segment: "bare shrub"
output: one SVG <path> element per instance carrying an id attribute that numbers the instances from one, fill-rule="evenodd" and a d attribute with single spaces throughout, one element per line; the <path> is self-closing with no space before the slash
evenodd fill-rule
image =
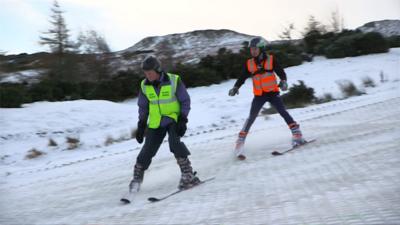
<path id="1" fill-rule="evenodd" d="M 362 82 L 364 87 L 375 87 L 376 85 L 373 79 L 367 76 L 367 77 L 362 78 Z"/>
<path id="2" fill-rule="evenodd" d="M 78 148 L 80 144 L 80 142 L 79 138 L 67 137 L 66 138 L 67 141 L 66 141 L 68 144 L 68 150 L 70 150 Z"/>
<path id="3" fill-rule="evenodd" d="M 107 137 L 104 144 L 106 146 L 108 146 L 114 143 L 115 141 L 113 137 L 111 136 L 107 136 Z"/>
<path id="4" fill-rule="evenodd" d="M 358 96 L 364 94 L 364 92 L 360 91 L 354 84 L 354 83 L 348 80 L 341 80 L 343 81 L 338 81 L 337 84 L 338 84 L 340 89 L 344 96 L 345 97 Z"/>
<path id="5" fill-rule="evenodd" d="M 28 151 L 27 156 L 26 154 L 25 159 L 31 159 L 36 158 L 40 156 L 45 154 L 45 153 L 34 148 L 32 148 L 32 149 Z"/>
<path id="6" fill-rule="evenodd" d="M 58 145 L 51 137 L 49 140 L 48 146 L 49 146 L 53 147 L 58 146 Z"/>
<path id="7" fill-rule="evenodd" d="M 328 102 L 332 101 L 336 100 L 335 99 L 331 93 L 324 93 L 324 95 L 320 98 L 317 99 L 317 103 L 319 104 Z"/>

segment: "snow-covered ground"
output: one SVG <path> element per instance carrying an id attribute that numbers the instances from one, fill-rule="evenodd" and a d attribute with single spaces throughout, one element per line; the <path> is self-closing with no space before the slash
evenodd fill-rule
<path id="1" fill-rule="evenodd" d="M 132 205 L 119 206 L 119 198 L 126 190 L 140 145 L 128 138 L 137 121 L 136 99 L 120 103 L 101 101 L 40 102 L 27 105 L 20 109 L 0 109 L 0 224 L 400 224 L 400 218 L 400 87 L 400 49 L 396 48 L 387 53 L 350 58 L 330 60 L 323 59 L 286 69 L 290 85 L 300 80 L 315 89 L 317 97 L 329 92 L 336 98 L 342 97 L 336 81 L 347 79 L 361 87 L 361 79 L 367 75 L 374 80 L 378 87 L 365 89 L 366 95 L 288 111 L 301 124 L 306 138 L 317 138 L 317 142 L 285 156 L 273 157 L 269 153 L 274 150 L 284 150 L 289 146 L 290 133 L 279 115 L 260 116 L 252 128 L 246 144 L 248 158 L 245 162 L 234 161 L 232 151 L 236 136 L 247 116 L 252 97 L 250 80 L 241 88 L 239 96 L 230 97 L 226 94 L 233 84 L 233 80 L 217 85 L 189 89 L 192 99 L 192 109 L 189 119 L 189 130 L 183 140 L 192 152 L 191 160 L 201 179 L 216 176 L 215 180 L 162 202 L 153 204 L 146 201 L 147 197 L 161 195 L 175 189 L 179 179 L 178 167 L 166 144 L 162 146 L 146 174 L 140 194 Z M 65 141 L 66 136 L 79 138 L 82 142 L 78 149 L 68 150 Z M 32 147 L 47 153 L 37 158 L 28 160 L 24 157 Z M 106 146 L 105 142 L 108 136 L 125 140 Z M 50 137 L 60 144 L 56 147 L 47 146 Z M 381 72 L 386 76 L 387 82 L 379 83 Z"/>

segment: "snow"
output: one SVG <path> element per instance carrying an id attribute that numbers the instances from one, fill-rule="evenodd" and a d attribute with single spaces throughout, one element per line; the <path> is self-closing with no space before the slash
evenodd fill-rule
<path id="1" fill-rule="evenodd" d="M 394 48 L 388 53 L 333 60 L 319 58 L 313 62 L 286 69 L 290 85 L 302 80 L 315 89 L 317 97 L 329 92 L 338 98 L 343 97 L 335 82 L 348 79 L 361 88 L 361 78 L 368 76 L 375 80 L 376 88 L 364 88 L 367 94 L 308 107 L 288 110 L 300 124 L 306 138 L 317 138 L 317 142 L 284 156 L 274 157 L 269 154 L 275 150 L 284 150 L 289 147 L 290 133 L 279 115 L 259 116 L 252 128 L 245 146 L 248 159 L 242 163 L 233 159 L 233 150 L 235 139 L 249 112 L 252 96 L 250 79 L 245 83 L 238 96 L 230 97 L 226 94 L 236 81 L 232 80 L 220 84 L 189 89 L 192 100 L 192 110 L 189 116 L 189 129 L 183 140 L 192 153 L 190 158 L 201 179 L 216 176 L 215 180 L 161 202 L 153 204 L 146 201 L 149 196 L 160 196 L 174 190 L 179 181 L 179 171 L 167 144 L 163 144 L 145 176 L 141 191 L 132 205 L 119 206 L 119 199 L 126 190 L 132 174 L 132 167 L 141 146 L 128 137 L 136 125 L 137 117 L 136 98 L 120 103 L 81 100 L 64 102 L 36 102 L 17 109 L 0 109 L 0 224 L 222 224 L 398 224 L 400 220 L 398 209 L 400 205 L 400 118 L 400 48 Z M 79 138 L 82 143 L 77 149 L 69 150 L 65 140 L 66 136 Z M 32 147 L 47 153 L 37 158 L 28 160 L 24 157 Z M 108 136 L 122 140 L 110 145 L 104 145 Z M 47 146 L 50 137 L 60 145 L 56 147 Z M 381 70 L 387 79 L 385 83 L 380 82 Z"/>
<path id="2" fill-rule="evenodd" d="M 2 78 L 0 78 L 0 83 L 21 83 L 24 81 L 36 81 L 38 77 L 39 76 L 45 71 L 36 69 L 34 70 L 28 70 L 10 73 L 5 73 L 1 74 Z"/>
<path id="3" fill-rule="evenodd" d="M 357 28 L 356 30 L 360 30 L 365 33 L 370 32 L 378 32 L 384 36 L 389 37 L 393 36 L 400 35 L 400 20 L 382 20 L 380 21 L 376 21 L 367 23 L 362 26 Z"/>

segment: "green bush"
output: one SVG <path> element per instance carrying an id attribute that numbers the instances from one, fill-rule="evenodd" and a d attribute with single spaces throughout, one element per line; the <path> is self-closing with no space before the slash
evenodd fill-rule
<path id="1" fill-rule="evenodd" d="M 273 45 L 269 47 L 269 52 L 273 54 L 277 59 L 282 67 L 284 68 L 292 66 L 294 66 L 302 64 L 303 60 L 303 47 L 304 46 L 291 44 L 289 42 L 287 43 L 277 45 Z"/>
<path id="2" fill-rule="evenodd" d="M 399 47 L 400 47 L 400 35 L 397 35 L 389 37 L 386 39 L 388 43 L 390 48 Z"/>
<path id="3" fill-rule="evenodd" d="M 310 87 L 307 87 L 303 81 L 299 81 L 299 84 L 295 84 L 291 87 L 289 88 L 289 92 L 281 96 L 283 102 L 286 108 L 290 109 L 291 108 L 296 108 L 303 107 L 316 101 L 317 99 L 314 95 L 314 89 Z M 276 109 L 272 107 L 270 108 L 263 108 L 261 112 L 264 115 L 277 113 Z"/>
<path id="4" fill-rule="evenodd" d="M 289 53 L 282 51 L 276 51 L 272 53 L 276 56 L 276 57 L 279 62 L 280 65 L 284 68 L 292 66 L 294 66 L 302 64 L 303 58 L 304 57 L 300 54 L 293 53 Z"/>
<path id="5" fill-rule="evenodd" d="M 327 58 L 339 58 L 369 54 L 376 53 L 382 53 L 387 52 L 389 47 L 388 43 L 381 34 L 374 32 L 368 33 L 355 33 L 343 34 L 341 35 L 329 45 L 325 49 L 325 54 Z"/>
<path id="6" fill-rule="evenodd" d="M 359 55 L 377 53 L 383 53 L 388 52 L 389 48 L 389 44 L 385 38 L 379 33 L 375 32 L 369 32 L 356 39 L 355 46 Z"/>
<path id="7" fill-rule="evenodd" d="M 325 52 L 325 56 L 328 58 L 341 58 L 351 56 L 355 56 L 359 55 L 356 48 L 356 44 L 357 38 L 361 37 L 363 35 L 361 34 L 352 34 L 352 35 L 340 37 L 328 46 L 326 47 Z"/>
<path id="8" fill-rule="evenodd" d="M 207 86 L 212 84 L 216 84 L 219 83 L 224 80 L 223 75 L 212 69 L 203 67 L 199 67 L 194 65 L 184 65 L 180 64 L 176 66 L 176 68 L 171 72 L 181 76 L 183 81 L 187 88 L 188 87 Z"/>
<path id="9" fill-rule="evenodd" d="M 316 48 L 318 44 L 319 46 L 320 40 L 324 39 L 323 38 L 322 35 L 319 31 L 315 30 L 311 30 L 313 31 L 310 31 L 304 36 L 303 41 L 305 45 L 305 49 L 306 53 L 311 54 L 316 54 Z"/>
<path id="10" fill-rule="evenodd" d="M 26 94 L 26 90 L 25 86 L 21 84 L 17 84 L 3 83 L 4 84 L 0 84 L 0 107 L 7 108 L 14 108 L 21 107 L 22 104 L 25 103 L 26 99 L 25 98 Z"/>
<path id="11" fill-rule="evenodd" d="M 299 84 L 295 84 L 291 87 L 289 88 L 289 92 L 285 94 L 282 95 L 282 99 L 286 107 L 290 108 L 303 107 L 311 103 L 317 99 L 314 95 L 314 89 L 310 87 L 307 87 L 304 82 L 304 81 L 299 80 Z"/>
<path id="12" fill-rule="evenodd" d="M 240 75 L 242 71 L 243 65 L 248 57 L 248 51 L 249 53 L 248 47 L 244 45 L 242 49 L 239 53 L 234 53 L 231 51 L 224 48 L 219 49 L 218 54 L 214 56 L 208 55 L 200 60 L 200 62 L 196 65 L 192 65 L 192 68 L 195 69 L 206 70 L 208 73 L 214 70 L 218 77 L 214 79 L 219 80 L 221 79 L 224 80 L 232 78 L 236 78 Z"/>
<path id="13" fill-rule="evenodd" d="M 32 103 L 33 102 L 46 100 L 47 101 L 52 101 L 53 99 L 53 92 L 55 88 L 54 82 L 49 80 L 45 80 L 33 85 L 28 89 L 28 93 L 31 98 Z"/>

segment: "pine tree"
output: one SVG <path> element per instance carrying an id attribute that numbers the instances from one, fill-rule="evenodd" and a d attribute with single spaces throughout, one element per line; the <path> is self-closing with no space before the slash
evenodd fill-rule
<path id="1" fill-rule="evenodd" d="M 340 17 L 338 10 L 337 10 L 331 13 L 331 24 L 330 24 L 332 32 L 336 33 L 340 33 L 343 29 L 343 18 Z"/>
<path id="2" fill-rule="evenodd" d="M 76 46 L 80 52 L 80 53 L 93 54 L 97 53 L 98 54 L 103 54 L 110 53 L 111 51 L 109 46 L 105 38 L 96 31 L 94 30 L 89 30 L 85 32 L 87 33 L 80 32 L 80 33 L 78 37 L 77 46 Z"/>
<path id="3" fill-rule="evenodd" d="M 313 32 L 317 32 L 321 34 L 323 34 L 327 32 L 327 30 L 326 26 L 322 24 L 318 21 L 317 21 L 313 15 L 310 15 L 308 19 L 307 25 L 303 33 L 304 37 L 305 36 L 309 33 Z"/>
<path id="4" fill-rule="evenodd" d="M 52 26 L 49 30 L 42 33 L 46 36 L 40 36 L 40 44 L 49 46 L 52 53 L 61 54 L 65 53 L 73 47 L 69 40 L 69 33 L 68 35 L 69 30 L 67 28 L 65 20 L 63 16 L 64 11 L 61 10 L 60 6 L 56 0 L 55 0 L 51 9 L 52 14 L 50 22 Z"/>
<path id="5" fill-rule="evenodd" d="M 85 55 L 84 60 L 84 64 L 86 68 L 91 75 L 89 75 L 98 81 L 107 79 L 111 72 L 110 62 L 112 55 L 110 48 L 105 38 L 96 31 L 94 30 L 89 30 L 85 33 L 81 32 L 78 37 L 77 45 L 76 46 L 79 51 Z M 86 78 L 90 78 L 87 75 Z"/>
<path id="6" fill-rule="evenodd" d="M 292 33 L 294 29 L 294 25 L 295 24 L 291 23 L 286 27 L 285 27 L 283 32 L 279 35 L 279 38 L 283 39 L 281 40 L 286 40 L 291 41 L 292 39 Z"/>
<path id="7" fill-rule="evenodd" d="M 69 31 L 66 24 L 65 20 L 63 16 L 64 11 L 60 7 L 57 0 L 55 0 L 51 8 L 52 13 L 50 18 L 51 28 L 46 31 L 43 36 L 40 36 L 39 44 L 49 46 L 51 53 L 55 56 L 52 60 L 49 65 L 49 69 L 48 74 L 49 78 L 57 81 L 61 81 L 74 82 L 76 78 L 80 76 L 78 67 L 79 57 L 73 51 L 75 46 L 69 40 Z"/>

